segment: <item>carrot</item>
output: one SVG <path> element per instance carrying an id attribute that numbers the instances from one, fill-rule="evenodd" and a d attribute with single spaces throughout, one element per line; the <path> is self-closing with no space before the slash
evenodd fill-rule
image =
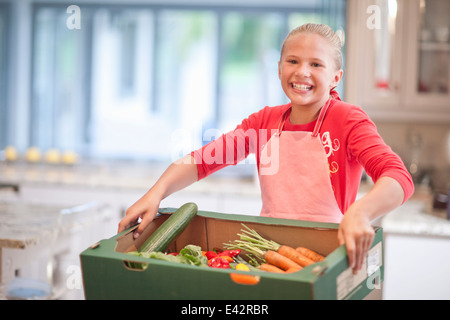
<path id="1" fill-rule="evenodd" d="M 281 269 L 273 265 L 266 263 L 262 263 L 259 267 L 260 270 L 269 272 L 280 273 L 284 273 L 284 270 Z"/>
<path id="2" fill-rule="evenodd" d="M 260 270 L 268 272 L 279 273 L 291 273 L 296 272 L 302 269 L 302 267 L 291 267 L 286 270 L 283 270 L 273 265 L 266 263 L 262 263 L 259 267 Z"/>
<path id="3" fill-rule="evenodd" d="M 285 256 L 277 252 L 270 250 L 268 250 L 264 255 L 264 260 L 268 263 L 273 265 L 285 271 L 291 268 L 301 268 L 301 266 L 297 264 L 297 263 Z"/>
<path id="4" fill-rule="evenodd" d="M 301 270 L 303 268 L 297 268 L 293 267 L 295 268 L 290 268 L 284 272 L 288 273 L 293 273 Z"/>
<path id="5" fill-rule="evenodd" d="M 254 230 L 242 224 L 247 230 L 242 229 L 242 234 L 237 234 L 240 236 L 240 240 L 236 240 L 232 243 L 224 243 L 224 246 L 229 248 L 245 250 L 245 251 L 266 263 L 271 264 L 285 271 L 293 267 L 298 269 L 316 263 L 313 260 L 305 256 L 292 247 L 279 244 L 274 241 L 265 239 Z"/>
<path id="6" fill-rule="evenodd" d="M 307 257 L 315 262 L 319 262 L 325 259 L 325 257 L 314 251 L 310 249 L 303 247 L 297 247 L 295 250 L 300 253 Z"/>
<path id="7" fill-rule="evenodd" d="M 314 263 L 314 261 L 308 258 L 297 251 L 293 248 L 285 245 L 281 245 L 278 249 L 277 252 L 293 261 L 302 267 L 305 267 L 309 265 Z"/>

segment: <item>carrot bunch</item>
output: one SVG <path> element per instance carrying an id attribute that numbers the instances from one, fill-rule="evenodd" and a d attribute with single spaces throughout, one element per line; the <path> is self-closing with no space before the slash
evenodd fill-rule
<path id="1" fill-rule="evenodd" d="M 307 248 L 303 247 L 294 248 L 286 245 L 281 245 L 273 241 L 265 239 L 254 230 L 242 224 L 246 229 L 241 229 L 242 233 L 237 235 L 241 238 L 233 242 L 224 244 L 226 247 L 244 250 L 255 256 L 262 262 L 259 266 L 259 269 L 264 271 L 282 273 L 289 273 L 298 271 L 307 266 L 316 262 L 323 260 L 325 257 Z"/>

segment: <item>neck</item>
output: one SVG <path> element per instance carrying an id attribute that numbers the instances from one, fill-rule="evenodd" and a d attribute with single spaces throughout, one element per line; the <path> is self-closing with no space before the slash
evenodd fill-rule
<path id="1" fill-rule="evenodd" d="M 319 102 L 316 106 L 309 106 L 295 105 L 291 104 L 291 112 L 289 117 L 289 121 L 293 124 L 306 124 L 311 122 L 317 119 L 319 115 L 321 109 L 326 103 L 329 97 L 323 101 Z"/>
<path id="2" fill-rule="evenodd" d="M 320 108 L 316 108 L 312 109 L 308 108 L 303 109 L 302 107 L 296 106 L 292 106 L 292 109 L 289 118 L 290 123 L 293 124 L 306 124 L 311 122 L 317 119 L 318 116 L 320 111 Z"/>

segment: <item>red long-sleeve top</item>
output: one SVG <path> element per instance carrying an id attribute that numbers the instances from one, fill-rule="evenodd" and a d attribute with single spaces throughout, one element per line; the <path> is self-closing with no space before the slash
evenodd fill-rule
<path id="1" fill-rule="evenodd" d="M 414 185 L 411 177 L 400 157 L 386 144 L 378 133 L 375 125 L 360 107 L 338 100 L 332 100 L 331 104 L 319 132 L 328 159 L 330 178 L 337 203 L 343 214 L 355 200 L 363 171 L 363 168 L 375 183 L 381 176 L 388 176 L 398 181 L 404 191 L 404 202 L 410 197 L 414 190 Z M 278 128 L 280 119 L 286 110 L 290 108 L 290 104 L 271 107 L 266 107 L 245 119 L 233 131 L 229 132 L 191 153 L 197 164 L 199 180 L 228 165 L 235 165 L 252 153 L 256 155 L 256 163 L 259 169 L 260 155 L 263 146 Z M 290 131 L 313 131 L 316 121 L 302 125 L 290 124 L 288 116 L 283 130 Z"/>

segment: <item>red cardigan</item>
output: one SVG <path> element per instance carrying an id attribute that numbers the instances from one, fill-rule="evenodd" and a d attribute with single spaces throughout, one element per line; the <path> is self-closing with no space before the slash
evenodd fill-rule
<path id="1" fill-rule="evenodd" d="M 410 197 L 414 190 L 414 185 L 411 177 L 399 156 L 392 151 L 385 143 L 378 133 L 375 125 L 360 107 L 337 100 L 332 100 L 319 133 L 326 153 L 327 153 L 331 182 L 339 208 L 344 214 L 348 207 L 355 201 L 363 170 L 363 168 L 375 183 L 381 176 L 389 176 L 399 182 L 404 191 L 404 202 Z M 234 165 L 246 158 L 251 153 L 255 153 L 256 161 L 259 170 L 260 152 L 263 146 L 277 130 L 281 116 L 286 110 L 290 108 L 290 104 L 271 107 L 266 107 L 245 119 L 233 130 L 191 153 L 197 164 L 199 180 L 228 165 Z M 303 125 L 290 124 L 288 116 L 283 130 L 292 131 L 312 131 L 316 121 Z"/>

